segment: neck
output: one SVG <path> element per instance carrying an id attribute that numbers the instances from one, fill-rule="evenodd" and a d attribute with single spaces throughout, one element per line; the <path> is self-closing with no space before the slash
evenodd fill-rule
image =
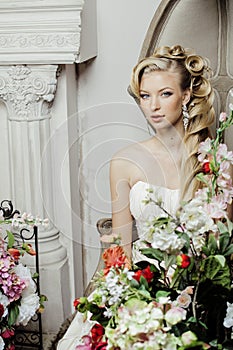
<path id="1" fill-rule="evenodd" d="M 183 141 L 184 133 L 183 129 L 180 133 L 176 128 L 173 127 L 172 130 L 160 130 L 156 133 L 155 137 L 159 140 L 169 152 L 176 153 L 181 151 L 183 147 Z"/>

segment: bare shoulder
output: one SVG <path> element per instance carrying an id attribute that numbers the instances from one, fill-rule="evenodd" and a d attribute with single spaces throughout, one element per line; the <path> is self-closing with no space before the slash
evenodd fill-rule
<path id="1" fill-rule="evenodd" d="M 149 145 L 150 144 L 150 140 L 146 140 L 144 141 L 136 142 L 129 145 L 123 148 L 118 151 L 113 155 L 112 160 L 117 160 L 121 159 L 124 160 L 131 160 L 135 158 L 135 156 L 138 156 L 138 154 L 144 152 Z"/>
<path id="2" fill-rule="evenodd" d="M 148 156 L 147 143 L 147 141 L 143 141 L 141 142 L 133 143 L 126 147 L 121 149 L 113 155 L 110 165 L 110 169 L 111 177 L 117 179 L 117 180 L 121 179 L 125 179 L 131 186 L 138 180 L 143 178 L 143 174 L 145 169 L 145 160 Z"/>

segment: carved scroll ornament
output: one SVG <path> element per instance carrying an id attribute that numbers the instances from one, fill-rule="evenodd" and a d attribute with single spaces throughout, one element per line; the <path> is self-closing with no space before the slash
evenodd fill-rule
<path id="1" fill-rule="evenodd" d="M 6 104 L 8 111 L 9 120 L 26 121 L 39 120 L 44 119 L 49 117 L 49 111 L 55 94 L 57 82 L 56 75 L 57 65 L 37 66 L 16 65 L 18 66 L 4 67 L 0 67 L 0 97 Z"/>

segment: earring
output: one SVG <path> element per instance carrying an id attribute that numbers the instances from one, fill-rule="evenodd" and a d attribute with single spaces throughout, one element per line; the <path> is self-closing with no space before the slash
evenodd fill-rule
<path id="1" fill-rule="evenodd" d="M 188 126 L 189 120 L 189 114 L 187 108 L 187 106 L 186 105 L 182 105 L 183 122 L 184 128 L 186 132 Z"/>

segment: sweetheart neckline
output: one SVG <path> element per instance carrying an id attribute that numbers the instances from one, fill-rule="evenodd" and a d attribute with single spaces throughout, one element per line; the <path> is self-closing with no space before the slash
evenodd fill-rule
<path id="1" fill-rule="evenodd" d="M 150 187 L 156 188 L 159 189 L 159 188 L 162 189 L 169 191 L 177 192 L 181 189 L 171 189 L 167 187 L 163 186 L 156 185 L 154 184 L 150 184 L 144 181 L 140 180 L 139 180 L 134 184 L 133 184 L 130 190 L 131 191 L 137 184 L 142 183 L 149 186 Z"/>

